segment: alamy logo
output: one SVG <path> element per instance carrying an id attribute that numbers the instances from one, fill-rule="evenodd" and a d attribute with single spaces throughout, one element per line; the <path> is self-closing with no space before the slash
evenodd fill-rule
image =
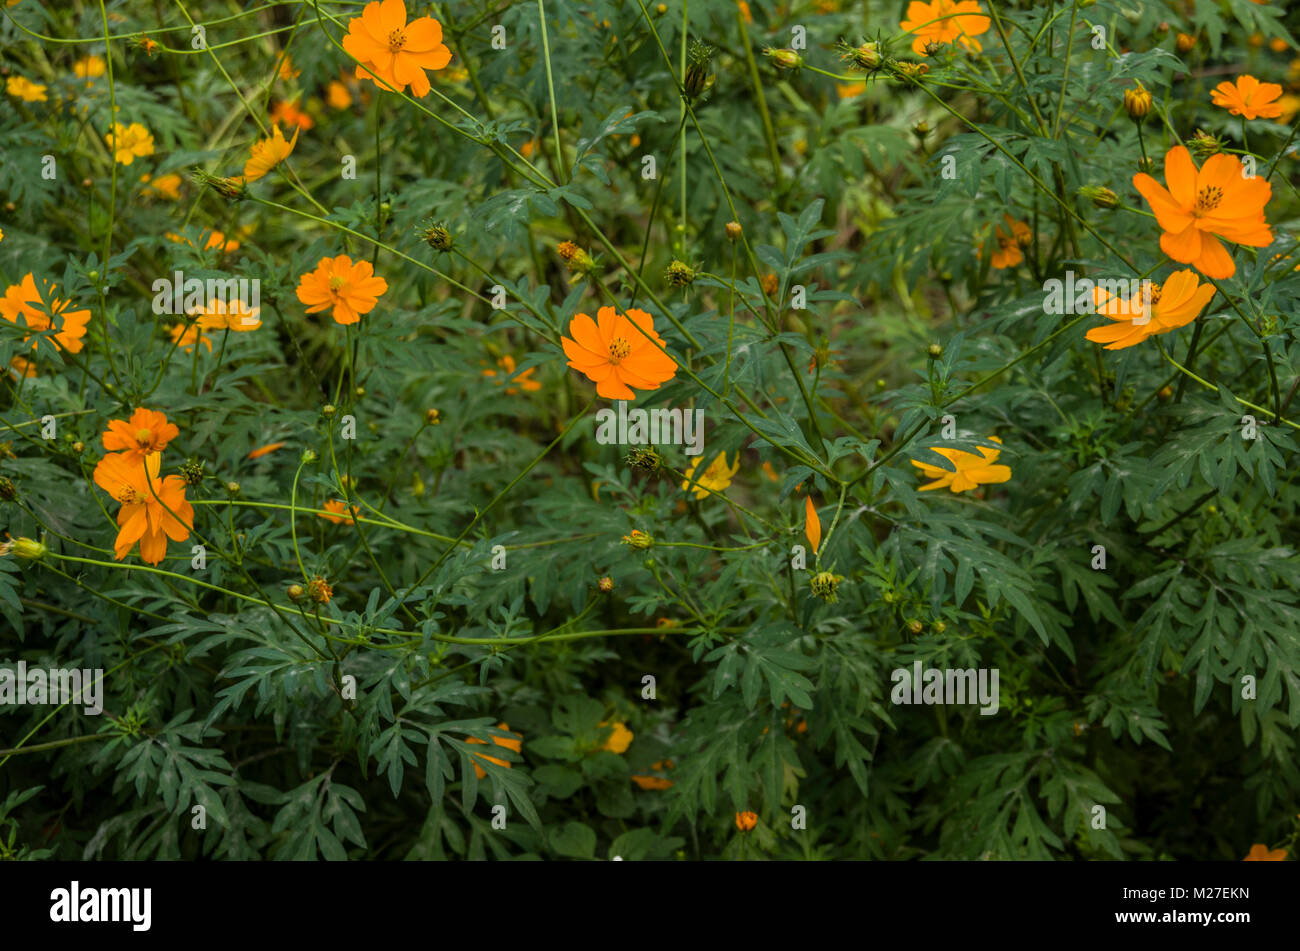
<path id="1" fill-rule="evenodd" d="M 980 703 L 980 715 L 993 715 L 999 710 L 999 669 L 943 669 L 935 668 L 923 669 L 922 661 L 915 661 L 912 672 L 904 668 L 895 668 L 890 675 L 894 684 L 890 700 L 895 704 L 914 704 L 943 705 Z"/>
<path id="2" fill-rule="evenodd" d="M 74 669 L 52 668 L 48 670 L 39 668 L 28 669 L 25 661 L 19 661 L 15 669 L 0 668 L 0 704 L 32 705 L 61 704 L 83 705 L 85 714 L 95 716 L 102 714 L 103 680 L 103 669 Z"/>
<path id="3" fill-rule="evenodd" d="M 1043 288 L 1046 294 L 1043 304 L 1043 313 L 1057 315 L 1078 315 L 1096 312 L 1095 290 L 1101 290 L 1105 296 L 1108 311 L 1118 316 L 1135 316 L 1134 324 L 1142 324 L 1149 320 L 1150 305 L 1158 299 L 1159 293 L 1155 284 L 1148 279 L 1102 279 L 1076 278 L 1073 270 L 1066 270 L 1064 280 L 1053 278 L 1044 282 Z"/>
<path id="4" fill-rule="evenodd" d="M 618 401 L 618 410 L 603 408 L 596 413 L 596 441 L 603 445 L 683 445 L 687 456 L 698 456 L 704 452 L 704 413 L 702 409 L 655 409 L 651 410 L 639 409 L 628 410 L 627 401 Z"/>
<path id="5" fill-rule="evenodd" d="M 159 278 L 150 286 L 154 294 L 152 309 L 155 314 L 180 315 L 215 312 L 224 313 L 243 312 L 243 324 L 251 328 L 259 323 L 256 315 L 260 308 L 260 280 L 243 278 L 213 279 L 185 278 L 182 270 L 175 270 L 172 278 Z"/>
<path id="6" fill-rule="evenodd" d="M 93 888 L 81 889 L 78 881 L 74 880 L 68 889 L 58 888 L 51 892 L 50 920 L 54 922 L 131 922 L 134 932 L 149 931 L 151 926 L 151 888 Z"/>

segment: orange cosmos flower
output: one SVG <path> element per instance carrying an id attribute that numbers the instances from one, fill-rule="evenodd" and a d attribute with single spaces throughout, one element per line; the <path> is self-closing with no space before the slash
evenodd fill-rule
<path id="1" fill-rule="evenodd" d="M 110 420 L 102 438 L 105 450 L 109 452 L 120 452 L 133 465 L 139 465 L 146 455 L 161 453 L 172 439 L 179 435 L 179 428 L 174 424 L 169 422 L 164 413 L 143 408 L 136 408 L 129 421 L 117 419 Z"/>
<path id="2" fill-rule="evenodd" d="M 315 123 L 311 116 L 298 107 L 297 100 L 293 102 L 281 101 L 276 102 L 271 109 L 270 118 L 276 124 L 282 123 L 308 130 L 314 127 Z"/>
<path id="3" fill-rule="evenodd" d="M 409 84 L 414 95 L 422 98 L 432 89 L 424 70 L 440 70 L 450 62 L 451 52 L 442 42 L 442 30 L 439 21 L 426 16 L 408 22 L 404 0 L 375 0 L 364 7 L 361 16 L 349 20 L 349 29 L 342 42 L 345 51 L 359 62 L 354 75 L 359 79 L 370 79 L 382 88 L 401 91 Z"/>
<path id="4" fill-rule="evenodd" d="M 341 255 L 333 258 L 322 258 L 314 271 L 302 275 L 296 292 L 299 300 L 308 305 L 307 313 L 315 313 L 331 307 L 334 320 L 342 325 L 357 323 L 362 315 L 374 309 L 378 298 L 388 290 L 388 284 L 384 279 L 374 275 L 372 265 L 363 260 L 354 264 L 349 256 Z"/>
<path id="5" fill-rule="evenodd" d="M 756 827 L 758 819 L 756 813 L 749 811 L 744 811 L 735 813 L 735 822 L 738 829 L 743 832 L 748 832 Z"/>
<path id="6" fill-rule="evenodd" d="M 1212 100 L 1215 105 L 1229 109 L 1231 114 L 1243 116 L 1248 120 L 1259 118 L 1278 118 L 1282 112 L 1281 105 L 1275 101 L 1282 95 L 1282 87 L 1278 84 L 1261 82 L 1251 75 L 1243 74 L 1233 82 L 1221 82 L 1212 92 Z"/>
<path id="7" fill-rule="evenodd" d="M 141 458 L 132 458 L 125 454 L 111 453 L 101 460 L 94 471 L 94 481 L 121 504 L 117 517 L 119 532 L 114 546 L 115 560 L 122 560 L 139 541 L 141 560 L 156 566 L 165 557 L 168 538 L 179 542 L 188 539 L 193 519 L 193 508 L 185 498 L 185 482 L 181 476 L 171 474 L 159 481 L 160 454 L 155 452 Z"/>
<path id="8" fill-rule="evenodd" d="M 518 738 L 511 739 L 493 736 L 492 740 L 494 744 L 511 750 L 517 753 L 521 752 L 522 738 L 517 734 L 511 735 Z M 474 760 L 481 759 L 511 769 L 511 762 L 496 757 L 476 753 L 471 755 Z M 481 780 L 486 776 L 486 771 L 475 761 L 474 766 L 477 778 Z M 466 742 L 472 744 L 479 744 L 486 745 L 485 741 L 474 737 L 468 737 Z M 509 732 L 508 723 L 502 722 L 497 725 L 498 730 Z"/>
<path id="9" fill-rule="evenodd" d="M 982 9 L 976 0 L 936 0 L 932 4 L 914 0 L 908 5 L 906 17 L 900 24 L 900 30 L 914 34 L 912 49 L 917 55 L 924 55 L 931 44 L 945 44 L 957 42 L 967 49 L 977 52 L 983 48 L 974 37 L 987 31 L 990 26 L 990 19 L 982 14 Z"/>
<path id="10" fill-rule="evenodd" d="M 562 337 L 562 344 L 570 367 L 577 369 L 597 384 L 597 395 L 615 400 L 634 400 L 636 395 L 632 388 L 653 390 L 674 377 L 677 366 L 676 361 L 662 350 L 664 342 L 654 330 L 652 316 L 643 310 L 631 309 L 625 315 L 608 306 L 599 308 L 596 321 L 586 314 L 577 314 L 571 321 L 569 328 L 570 337 Z"/>
<path id="11" fill-rule="evenodd" d="M 646 775 L 631 775 L 631 780 L 644 790 L 665 790 L 675 785 L 672 781 L 661 775 Z M 673 761 L 669 759 L 651 764 L 650 769 L 656 773 L 661 773 L 665 770 L 674 769 Z"/>
<path id="12" fill-rule="evenodd" d="M 359 506 L 355 504 L 347 507 L 342 500 L 330 499 L 322 506 L 326 511 L 334 514 L 320 514 L 320 517 L 335 523 L 353 524 L 355 517 L 360 514 Z M 349 514 L 344 514 L 346 510 Z"/>
<path id="13" fill-rule="evenodd" d="M 286 141 L 276 124 L 272 131 L 272 136 L 254 143 L 250 147 L 250 157 L 244 165 L 243 175 L 238 179 L 250 183 L 263 177 L 290 155 L 296 145 L 302 127 L 295 128 L 293 139 Z"/>
<path id="14" fill-rule="evenodd" d="M 1012 473 L 1007 465 L 994 465 L 1001 451 L 979 446 L 978 455 L 952 448 L 934 446 L 933 450 L 951 461 L 956 468 L 955 472 L 911 459 L 912 464 L 923 470 L 924 477 L 936 480 L 920 487 L 920 492 L 948 487 L 956 494 L 975 488 L 982 484 L 1002 483 L 1008 481 Z M 1002 443 L 998 437 L 993 436 L 992 441 Z"/>
<path id="15" fill-rule="evenodd" d="M 285 446 L 286 442 L 277 442 L 256 448 L 248 453 L 246 458 L 253 460 L 260 458 Z"/>
<path id="16" fill-rule="evenodd" d="M 1265 844 L 1253 844 L 1249 853 L 1242 861 L 1284 861 L 1288 853 L 1286 849 L 1269 850 Z"/>
<path id="17" fill-rule="evenodd" d="M 1149 175 L 1140 172 L 1133 177 L 1133 184 L 1150 205 L 1163 232 L 1160 241 L 1161 248 L 1172 260 L 1191 265 L 1210 278 L 1225 279 L 1235 275 L 1236 263 L 1214 235 L 1239 244 L 1262 247 L 1271 243 L 1274 237 L 1265 219 L 1264 208 L 1271 196 L 1271 186 L 1263 176 L 1243 177 L 1242 163 L 1234 156 L 1214 154 L 1197 170 L 1186 147 L 1176 146 L 1167 153 L 1165 160 L 1166 189 Z"/>
<path id="18" fill-rule="evenodd" d="M 1002 226 L 998 225 L 995 230 L 995 236 L 999 247 L 991 259 L 991 266 L 996 269 L 1003 269 L 1017 266 L 1025 260 L 1022 249 L 1032 242 L 1032 233 L 1027 223 L 1013 219 L 1008 213 L 1003 215 L 1009 231 L 1004 231 Z"/>
<path id="19" fill-rule="evenodd" d="M 507 354 L 497 359 L 497 366 L 504 372 L 500 375 L 496 369 L 486 369 L 481 372 L 483 376 L 493 378 L 503 375 L 505 379 L 494 379 L 498 385 L 507 382 L 514 385 L 507 386 L 505 392 L 509 395 L 517 395 L 519 386 L 526 391 L 533 392 L 542 389 L 541 382 L 531 378 L 536 368 L 532 367 L 515 376 L 516 362 L 512 355 Z"/>
<path id="20" fill-rule="evenodd" d="M 179 174 L 169 174 L 152 178 L 147 173 L 141 176 L 140 180 L 145 186 L 145 192 L 152 192 L 172 200 L 178 200 L 180 196 L 179 190 L 183 180 Z"/>
<path id="21" fill-rule="evenodd" d="M 332 108 L 338 110 L 346 109 L 352 105 L 352 97 L 346 85 L 342 82 L 335 80 L 328 82 L 326 103 Z"/>
<path id="22" fill-rule="evenodd" d="M 1216 292 L 1213 285 L 1200 283 L 1194 271 L 1186 268 L 1171 275 L 1163 285 L 1149 284 L 1146 291 L 1126 299 L 1110 295 L 1100 287 L 1094 289 L 1096 312 L 1111 319 L 1114 323 L 1092 328 L 1085 334 L 1088 340 L 1105 344 L 1108 350 L 1122 349 L 1136 345 L 1151 336 L 1167 333 L 1189 323 L 1198 316 Z"/>
<path id="23" fill-rule="evenodd" d="M 86 326 L 91 316 L 90 310 L 66 311 L 69 303 L 52 297 L 47 306 L 36 286 L 33 273 L 29 272 L 19 284 L 9 286 L 0 302 L 0 316 L 16 325 L 21 315 L 30 331 L 47 331 L 53 326 L 52 317 L 61 318 L 59 331 L 53 335 L 52 342 L 56 348 L 78 354 L 82 349 Z M 32 339 L 32 349 L 37 349 L 40 341 Z M 24 338 L 24 342 L 31 339 L 29 335 Z"/>

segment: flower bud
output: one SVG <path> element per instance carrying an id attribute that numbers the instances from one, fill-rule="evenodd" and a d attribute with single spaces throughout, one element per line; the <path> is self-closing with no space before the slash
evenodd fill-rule
<path id="1" fill-rule="evenodd" d="M 758 820 L 757 815 L 751 811 L 745 811 L 735 813 L 735 822 L 738 829 L 742 832 L 747 832 L 752 830 L 756 827 Z"/>
<path id="2" fill-rule="evenodd" d="M 630 450 L 625 458 L 625 462 L 631 467 L 641 469 L 651 473 L 659 472 L 662 466 L 662 457 L 653 447 L 635 447 Z"/>
<path id="3" fill-rule="evenodd" d="M 599 590 L 603 593 L 609 593 L 613 591 L 614 587 L 614 581 L 608 576 L 603 576 L 598 581 L 597 585 Z"/>
<path id="4" fill-rule="evenodd" d="M 6 477 L 0 475 L 0 500 L 11 502 L 16 501 L 18 497 L 18 491 L 13 481 Z"/>
<path id="5" fill-rule="evenodd" d="M 803 66 L 803 59 L 798 53 L 790 49 L 781 49 L 765 48 L 762 52 L 772 61 L 774 65 L 781 69 L 797 69 Z"/>
<path id="6" fill-rule="evenodd" d="M 694 40 L 690 48 L 683 87 L 683 91 L 688 101 L 697 99 L 711 88 L 714 82 L 711 65 L 713 54 L 713 48 Z"/>
<path id="7" fill-rule="evenodd" d="M 287 595 L 289 599 L 296 602 L 304 596 L 305 590 L 303 586 L 299 584 L 293 584 L 287 587 Z"/>
<path id="8" fill-rule="evenodd" d="M 336 407 L 332 404 L 326 404 L 322 409 L 322 415 L 328 418 L 333 417 L 336 412 Z"/>
<path id="9" fill-rule="evenodd" d="M 33 561 L 40 561 L 48 551 L 47 546 L 43 543 L 27 537 L 20 537 L 0 544 L 0 556 L 11 554 L 21 559 Z"/>
<path id="10" fill-rule="evenodd" d="M 1195 34 L 1190 34 L 1179 32 L 1176 36 L 1175 45 L 1176 51 L 1181 54 L 1189 53 L 1197 44 L 1197 38 Z"/>
<path id="11" fill-rule="evenodd" d="M 623 535 L 620 541 L 635 550 L 646 550 L 653 546 L 654 540 L 652 536 L 634 528 L 629 535 Z"/>
<path id="12" fill-rule="evenodd" d="M 731 241 L 739 240 L 742 235 L 743 231 L 741 224 L 736 221 L 731 221 L 726 224 L 724 228 L 727 238 Z"/>
<path id="13" fill-rule="evenodd" d="M 587 251 L 570 241 L 564 241 L 557 248 L 557 253 L 560 258 L 565 261 L 570 272 L 585 276 L 592 273 L 597 269 L 594 260 Z"/>
<path id="14" fill-rule="evenodd" d="M 937 343 L 931 343 L 927 349 L 927 354 L 930 359 L 937 359 L 943 356 L 943 346 Z"/>
<path id="15" fill-rule="evenodd" d="M 441 422 L 439 409 L 431 408 L 426 411 L 425 418 L 427 425 L 440 425 Z"/>
<path id="16" fill-rule="evenodd" d="M 1132 89 L 1125 90 L 1123 97 L 1124 108 L 1128 114 L 1134 121 L 1141 122 L 1149 113 L 1153 103 L 1153 99 L 1149 91 L 1139 86 Z"/>
<path id="17" fill-rule="evenodd" d="M 439 252 L 449 252 L 453 246 L 453 239 L 447 228 L 441 224 L 435 224 L 421 230 L 421 236 L 430 247 Z"/>
<path id="18" fill-rule="evenodd" d="M 1106 209 L 1114 209 L 1120 206 L 1120 200 L 1117 194 L 1112 190 L 1103 186 L 1090 186 L 1081 187 L 1078 194 L 1091 201 L 1095 207 Z"/>
<path id="19" fill-rule="evenodd" d="M 229 494 L 234 495 L 239 494 L 241 488 L 239 483 L 235 481 L 230 481 L 226 483 L 226 489 Z"/>
<path id="20" fill-rule="evenodd" d="M 204 467 L 204 463 L 195 459 L 191 458 L 180 466 L 180 471 L 182 478 L 188 487 L 195 487 L 201 484 L 205 476 Z"/>

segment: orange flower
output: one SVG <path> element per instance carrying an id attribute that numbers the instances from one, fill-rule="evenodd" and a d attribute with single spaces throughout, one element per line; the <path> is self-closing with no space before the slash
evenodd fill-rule
<path id="1" fill-rule="evenodd" d="M 352 97 L 346 85 L 338 80 L 333 80 L 328 83 L 326 101 L 331 108 L 338 110 L 347 109 L 352 105 Z"/>
<path id="2" fill-rule="evenodd" d="M 374 276 L 372 265 L 363 260 L 354 264 L 348 255 L 340 255 L 332 258 L 322 258 L 314 271 L 302 275 L 297 290 L 297 298 L 307 306 L 307 313 L 316 313 L 332 307 L 332 315 L 337 324 L 356 324 L 362 315 L 374 309 L 378 298 L 389 289 L 385 279 Z"/>
<path id="3" fill-rule="evenodd" d="M 504 373 L 504 379 L 499 379 L 495 381 L 498 385 L 508 382 L 521 386 L 526 391 L 533 392 L 542 389 L 542 383 L 531 378 L 536 368 L 532 367 L 515 376 L 516 362 L 513 356 L 507 354 L 497 359 L 497 364 Z M 482 371 L 483 376 L 493 378 L 499 377 L 498 371 L 490 368 Z M 505 392 L 509 395 L 517 395 L 518 389 L 514 386 L 507 386 Z"/>
<path id="4" fill-rule="evenodd" d="M 325 510 L 333 514 L 321 514 L 320 517 L 335 523 L 353 524 L 356 516 L 360 514 L 359 506 L 354 504 L 349 507 L 342 500 L 330 499 L 322 506 Z M 350 511 L 350 515 L 344 514 L 345 510 Z"/>
<path id="5" fill-rule="evenodd" d="M 1283 93 L 1282 85 L 1271 83 L 1262 83 L 1256 78 L 1248 74 L 1242 74 L 1233 82 L 1223 81 L 1212 92 L 1212 100 L 1214 104 L 1228 109 L 1232 115 L 1239 115 L 1248 120 L 1259 118 L 1278 118 L 1282 113 L 1282 108 L 1276 101 Z"/>
<path id="6" fill-rule="evenodd" d="M 196 344 L 201 342 L 211 353 L 212 345 L 210 340 L 197 324 L 186 325 L 177 323 L 170 328 L 170 338 L 176 346 L 189 350 L 193 349 Z"/>
<path id="7" fill-rule="evenodd" d="M 315 123 L 311 116 L 298 107 L 297 100 L 292 102 L 282 101 L 275 102 L 269 115 L 273 123 L 277 124 L 282 123 L 308 130 L 314 127 Z"/>
<path id="8" fill-rule="evenodd" d="M 672 787 L 675 783 L 661 775 L 631 775 L 631 780 L 644 790 L 664 790 Z M 669 759 L 652 764 L 650 768 L 655 773 L 660 773 L 665 770 L 670 770 L 674 768 L 673 760 Z"/>
<path id="9" fill-rule="evenodd" d="M 172 439 L 179 435 L 179 428 L 167 420 L 165 414 L 140 407 L 135 409 L 129 421 L 114 419 L 109 421 L 107 431 L 102 434 L 104 449 L 109 452 L 120 452 L 135 466 L 147 455 L 161 453 Z"/>
<path id="10" fill-rule="evenodd" d="M 1000 450 L 992 450 L 985 447 L 978 447 L 978 455 L 952 448 L 934 447 L 933 451 L 945 457 L 954 464 L 956 471 L 949 471 L 941 467 L 913 460 L 911 464 L 923 470 L 923 477 L 936 480 L 920 487 L 920 492 L 948 487 L 956 494 L 975 488 L 980 485 L 1007 482 L 1011 477 L 1011 469 L 1005 465 L 994 465 L 1000 454 Z M 994 435 L 990 440 L 1001 443 L 1000 439 Z"/>
<path id="11" fill-rule="evenodd" d="M 302 127 L 295 128 L 293 139 L 286 141 L 278 126 L 274 124 L 271 137 L 257 141 L 250 146 L 250 157 L 244 165 L 243 174 L 237 181 L 251 182 L 262 178 L 290 155 L 296 145 Z"/>
<path id="12" fill-rule="evenodd" d="M 401 91 L 409 84 L 415 97 L 424 97 L 432 88 L 424 70 L 440 70 L 450 62 L 451 52 L 442 42 L 442 30 L 439 21 L 426 16 L 408 22 L 404 0 L 376 0 L 365 6 L 361 15 L 350 20 L 342 44 L 345 51 L 359 62 L 354 75 L 359 79 L 369 79 L 382 88 Z"/>
<path id="13" fill-rule="evenodd" d="M 599 727 L 609 726 L 611 730 L 610 734 L 597 749 L 620 754 L 625 753 L 635 736 L 627 727 L 625 723 L 616 720 L 611 725 L 610 721 L 601 721 Z"/>
<path id="14" fill-rule="evenodd" d="M 1013 219 L 1008 213 L 1003 216 L 1009 231 L 1004 231 L 1001 225 L 996 226 L 995 233 L 999 248 L 994 254 L 991 260 L 991 266 L 996 269 L 1003 269 L 1017 266 L 1025 260 L 1021 249 L 1032 241 L 1032 233 L 1027 223 Z"/>
<path id="15" fill-rule="evenodd" d="M 1214 154 L 1197 170 L 1186 147 L 1176 146 L 1167 153 L 1165 160 L 1166 189 L 1149 175 L 1140 172 L 1133 177 L 1133 184 L 1150 205 L 1163 232 L 1160 247 L 1172 260 L 1191 265 L 1208 277 L 1225 280 L 1235 274 L 1235 262 L 1214 235 L 1239 244 L 1262 247 L 1272 243 L 1273 236 L 1264 214 L 1264 207 L 1271 197 L 1271 186 L 1263 176 L 1244 178 L 1241 162 L 1234 156 Z"/>
<path id="16" fill-rule="evenodd" d="M 748 811 L 735 813 L 735 822 L 738 829 L 743 832 L 747 832 L 755 828 L 758 818 L 754 812 Z"/>
<path id="17" fill-rule="evenodd" d="M 121 453 L 110 453 L 101 460 L 94 471 L 94 481 L 121 504 L 117 517 L 119 530 L 115 543 L 115 560 L 122 560 L 139 541 L 141 560 L 154 565 L 160 563 L 166 553 L 168 538 L 179 542 L 188 539 L 193 521 L 193 508 L 185 498 L 185 482 L 181 476 L 171 474 L 159 481 L 160 453 L 154 452 L 140 459 Z"/>
<path id="18" fill-rule="evenodd" d="M 519 738 L 512 739 L 494 736 L 493 743 L 497 745 L 511 750 L 517 753 L 521 751 L 522 739 L 517 733 L 511 735 Z M 477 753 L 471 755 L 474 760 L 481 759 L 511 769 L 511 762 L 495 757 Z M 477 778 L 482 779 L 487 775 L 478 762 L 473 762 Z M 481 744 L 486 745 L 485 741 L 474 737 L 469 737 L 466 742 L 472 744 Z M 498 730 L 509 732 L 508 723 L 502 722 L 497 725 Z"/>
<path id="19" fill-rule="evenodd" d="M 634 400 L 636 395 L 632 388 L 653 390 L 676 375 L 677 362 L 662 350 L 664 342 L 654 330 L 652 315 L 638 309 L 631 309 L 625 315 L 608 306 L 599 308 L 596 321 L 586 314 L 577 314 L 568 325 L 571 337 L 562 337 L 562 344 L 570 367 L 577 369 L 597 384 L 597 395 L 615 400 Z"/>
<path id="20" fill-rule="evenodd" d="M 183 180 L 179 174 L 169 174 L 152 178 L 147 173 L 142 175 L 140 180 L 145 186 L 145 191 L 154 193 L 172 200 L 177 200 L 181 197 L 179 190 Z"/>
<path id="21" fill-rule="evenodd" d="M 52 317 L 61 318 L 59 331 L 51 337 L 55 347 L 73 353 L 81 352 L 87 324 L 91 316 L 90 310 L 66 311 L 68 303 L 52 297 L 47 306 L 36 286 L 33 273 L 29 272 L 19 284 L 9 286 L 0 302 L 0 316 L 16 325 L 20 316 L 24 318 L 28 330 L 39 332 L 51 329 L 53 325 Z M 37 349 L 40 341 L 32 339 L 32 349 Z M 24 342 L 32 338 L 28 335 L 24 338 Z"/>
<path id="22" fill-rule="evenodd" d="M 1108 350 L 1122 349 L 1136 345 L 1151 336 L 1167 333 L 1189 323 L 1198 316 L 1216 292 L 1212 284 L 1200 284 L 1193 270 L 1185 269 L 1172 274 L 1163 285 L 1149 284 L 1146 291 L 1134 295 L 1126 300 L 1118 296 L 1111 296 L 1100 287 L 1093 289 L 1096 312 L 1111 319 L 1114 323 L 1091 328 L 1086 335 L 1087 340 L 1105 344 Z"/>
<path id="23" fill-rule="evenodd" d="M 255 448 L 254 450 L 250 451 L 246 458 L 253 460 L 260 458 L 285 446 L 286 442 L 276 442 Z"/>
<path id="24" fill-rule="evenodd" d="M 1242 861 L 1284 861 L 1288 853 L 1286 849 L 1269 850 L 1265 844 L 1253 844 L 1249 853 Z"/>
<path id="25" fill-rule="evenodd" d="M 906 18 L 900 23 L 900 30 L 915 34 L 912 44 L 912 51 L 919 55 L 926 54 L 928 45 L 959 42 L 966 49 L 978 52 L 982 49 L 980 42 L 973 37 L 988 31 L 991 19 L 982 15 L 982 9 L 976 0 L 936 0 L 932 4 L 913 0 L 907 8 Z"/>

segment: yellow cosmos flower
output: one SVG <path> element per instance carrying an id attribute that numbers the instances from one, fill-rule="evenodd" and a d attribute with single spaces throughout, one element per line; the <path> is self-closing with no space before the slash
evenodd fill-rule
<path id="1" fill-rule="evenodd" d="M 301 128 L 296 128 L 292 139 L 286 141 L 278 126 L 273 126 L 272 137 L 255 142 L 250 148 L 250 157 L 244 166 L 242 179 L 248 183 L 262 178 L 290 155 L 296 145 Z"/>
<path id="2" fill-rule="evenodd" d="M 32 82 L 20 76 L 9 76 L 6 81 L 6 92 L 26 102 L 42 102 L 47 101 L 46 91 L 47 86 Z"/>
<path id="3" fill-rule="evenodd" d="M 601 721 L 600 727 L 611 726 L 611 732 L 599 749 L 617 754 L 623 754 L 631 744 L 634 735 L 623 722 L 616 721 L 611 724 L 607 721 Z"/>
<path id="4" fill-rule="evenodd" d="M 692 492 L 697 500 L 707 498 L 711 491 L 720 493 L 730 486 L 732 479 L 739 469 L 739 453 L 734 465 L 728 466 L 725 453 L 720 453 L 698 479 L 694 478 L 694 473 L 703 457 L 696 457 L 685 472 L 686 480 L 682 483 L 681 488 Z"/>
<path id="5" fill-rule="evenodd" d="M 106 63 L 102 58 L 96 55 L 90 55 L 73 63 L 73 72 L 76 76 L 87 80 L 103 76 L 106 72 Z"/>
<path id="6" fill-rule="evenodd" d="M 126 127 L 119 123 L 114 123 L 112 132 L 106 134 L 106 139 L 117 163 L 130 166 L 136 158 L 154 154 L 154 141 L 151 134 L 141 123 L 133 123 Z"/>
<path id="7" fill-rule="evenodd" d="M 954 464 L 956 471 L 949 471 L 941 467 L 913 460 L 912 464 L 922 470 L 924 477 L 936 480 L 920 487 L 921 491 L 948 488 L 957 493 L 973 489 L 980 485 L 1007 482 L 1011 477 L 1011 470 L 1007 465 L 994 465 L 1001 451 L 979 446 L 978 455 L 960 450 L 936 446 L 934 450 Z M 998 437 L 991 436 L 992 441 L 1002 443 Z"/>

